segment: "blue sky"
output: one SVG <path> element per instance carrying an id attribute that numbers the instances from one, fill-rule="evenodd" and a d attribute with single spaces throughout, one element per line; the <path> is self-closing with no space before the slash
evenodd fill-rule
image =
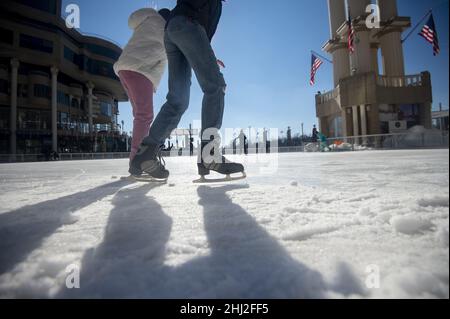
<path id="1" fill-rule="evenodd" d="M 275 127 L 285 131 L 288 125 L 293 128 L 294 134 L 300 131 L 301 123 L 305 124 L 305 132 L 309 132 L 316 122 L 314 94 L 318 91 L 327 91 L 333 88 L 332 66 L 326 62 L 318 72 L 315 87 L 308 86 L 311 60 L 310 50 L 320 51 L 323 44 L 329 37 L 327 1 L 285 0 L 272 1 L 254 0 L 228 0 L 224 5 L 223 16 L 213 43 L 213 47 L 218 57 L 224 61 L 227 67 L 223 72 L 228 85 L 224 121 L 224 127 Z M 449 104 L 449 33 L 449 0 L 398 0 L 399 14 L 403 16 L 410 16 L 415 25 L 429 8 L 433 8 L 440 39 L 442 54 L 433 58 L 431 46 L 414 33 L 405 44 L 404 49 L 407 74 L 415 74 L 428 69 L 432 73 L 434 102 L 436 108 L 440 101 L 447 108 Z M 153 6 L 173 8 L 176 0 L 63 0 L 63 8 L 70 3 L 79 4 L 81 12 L 81 31 L 101 35 L 113 40 L 123 47 L 131 35 L 127 22 L 129 15 L 139 8 Z M 200 119 L 202 93 L 194 78 L 190 107 L 178 127 L 188 127 L 192 121 Z M 127 103 L 120 103 L 120 120 L 125 120 L 125 130 L 131 131 L 132 126 L 131 106 Z M 167 72 L 155 97 L 155 112 L 158 112 L 164 102 L 167 91 Z"/>

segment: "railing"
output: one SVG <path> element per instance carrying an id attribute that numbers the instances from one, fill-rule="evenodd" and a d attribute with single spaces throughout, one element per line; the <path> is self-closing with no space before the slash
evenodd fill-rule
<path id="1" fill-rule="evenodd" d="M 319 104 L 324 104 L 327 102 L 337 98 L 338 97 L 340 92 L 339 89 L 340 89 L 339 86 L 334 89 L 325 93 L 317 95 L 319 100 Z"/>
<path id="2" fill-rule="evenodd" d="M 411 87 L 422 86 L 423 80 L 422 82 L 422 77 L 421 73 L 416 75 L 400 76 L 385 76 L 379 75 L 377 78 L 377 84 L 378 86 L 387 87 Z"/>
<path id="3" fill-rule="evenodd" d="M 54 158 L 50 159 L 43 154 L 17 154 L 13 155 L 9 154 L 0 154 L 0 163 L 25 162 L 35 162 L 53 160 L 69 161 L 76 160 L 88 160 L 111 159 L 123 159 L 129 157 L 129 153 L 60 153 L 56 159 Z"/>
<path id="4" fill-rule="evenodd" d="M 432 148 L 449 148 L 449 133 L 444 131 L 426 131 L 424 132 L 414 132 L 391 134 L 370 135 L 332 138 L 327 139 L 325 145 L 321 145 L 322 149 L 327 146 L 328 151 L 356 151 L 376 149 L 409 149 Z"/>
<path id="5" fill-rule="evenodd" d="M 333 152 L 352 151 L 375 150 L 406 149 L 437 148 L 449 148 L 449 131 L 427 131 L 415 133 L 413 132 L 393 134 L 368 135 L 360 136 L 329 138 L 324 142 L 310 143 L 300 146 L 271 148 L 269 152 L 276 153 L 291 153 L 309 151 L 328 151 Z M 64 161 L 81 160 L 121 159 L 129 158 L 129 153 L 124 152 L 122 153 L 60 153 L 58 160 Z M 0 163 L 25 162 L 35 162 L 48 160 L 44 154 L 18 154 L 14 155 L 6 154 L 0 154 Z M 189 148 L 181 151 L 175 149 L 170 152 L 162 152 L 165 157 L 190 156 Z M 248 154 L 261 154 L 265 153 L 265 149 L 261 147 L 257 150 L 254 146 L 248 149 Z M 225 148 L 226 154 L 233 154 L 233 148 Z M 197 156 L 197 150 L 194 150 L 193 156 Z M 239 150 L 236 150 L 236 154 L 239 155 Z"/>

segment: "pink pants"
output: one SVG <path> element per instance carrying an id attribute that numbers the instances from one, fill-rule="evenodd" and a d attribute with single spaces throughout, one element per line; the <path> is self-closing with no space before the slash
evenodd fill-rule
<path id="1" fill-rule="evenodd" d="M 143 139 L 148 136 L 150 127 L 154 117 L 153 108 L 153 97 L 154 87 L 152 82 L 148 78 L 137 72 L 124 70 L 119 72 L 119 78 L 129 97 L 133 110 L 133 115 L 134 119 L 130 160 L 132 160 L 135 156 Z"/>

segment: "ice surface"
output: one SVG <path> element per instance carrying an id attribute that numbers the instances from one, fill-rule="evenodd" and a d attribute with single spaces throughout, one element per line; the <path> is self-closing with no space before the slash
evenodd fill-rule
<path id="1" fill-rule="evenodd" d="M 414 298 L 449 298 L 449 211 L 449 150 L 416 150 L 412 151 L 373 151 L 349 153 L 300 153 L 254 156 L 232 158 L 246 161 L 248 179 L 228 185 L 195 186 L 192 182 L 196 177 L 195 158 L 169 158 L 166 163 L 171 172 L 169 183 L 164 185 L 132 184 L 118 179 L 127 172 L 127 160 L 117 160 L 8 164 L 0 165 L 0 297 L 67 298 L 89 297 L 208 298 Z M 80 266 L 80 289 L 67 289 L 66 283 L 68 265 Z M 380 286 L 375 288 L 367 284 L 373 265 L 379 270 Z M 268 169 L 267 160 L 278 165 L 275 171 Z"/>

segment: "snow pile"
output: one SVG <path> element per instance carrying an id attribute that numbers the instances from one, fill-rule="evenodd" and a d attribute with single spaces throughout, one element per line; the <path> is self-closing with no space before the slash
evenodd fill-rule
<path id="1" fill-rule="evenodd" d="M 306 152 L 317 152 L 319 151 L 319 147 L 318 143 L 309 143 L 305 145 L 304 150 Z"/>
<path id="2" fill-rule="evenodd" d="M 442 131 L 435 129 L 427 129 L 422 126 L 415 126 L 410 128 L 405 135 L 400 137 L 396 136 L 386 139 L 383 144 L 385 148 L 390 148 L 393 144 L 397 148 L 407 148 L 430 147 L 438 147 L 443 146 L 443 140 Z M 448 139 L 447 142 L 448 145 Z"/>
<path id="3" fill-rule="evenodd" d="M 429 221 L 419 218 L 412 216 L 396 216 L 390 219 L 390 223 L 395 229 L 397 232 L 406 234 L 411 235 L 426 231 L 430 229 L 433 225 Z"/>

